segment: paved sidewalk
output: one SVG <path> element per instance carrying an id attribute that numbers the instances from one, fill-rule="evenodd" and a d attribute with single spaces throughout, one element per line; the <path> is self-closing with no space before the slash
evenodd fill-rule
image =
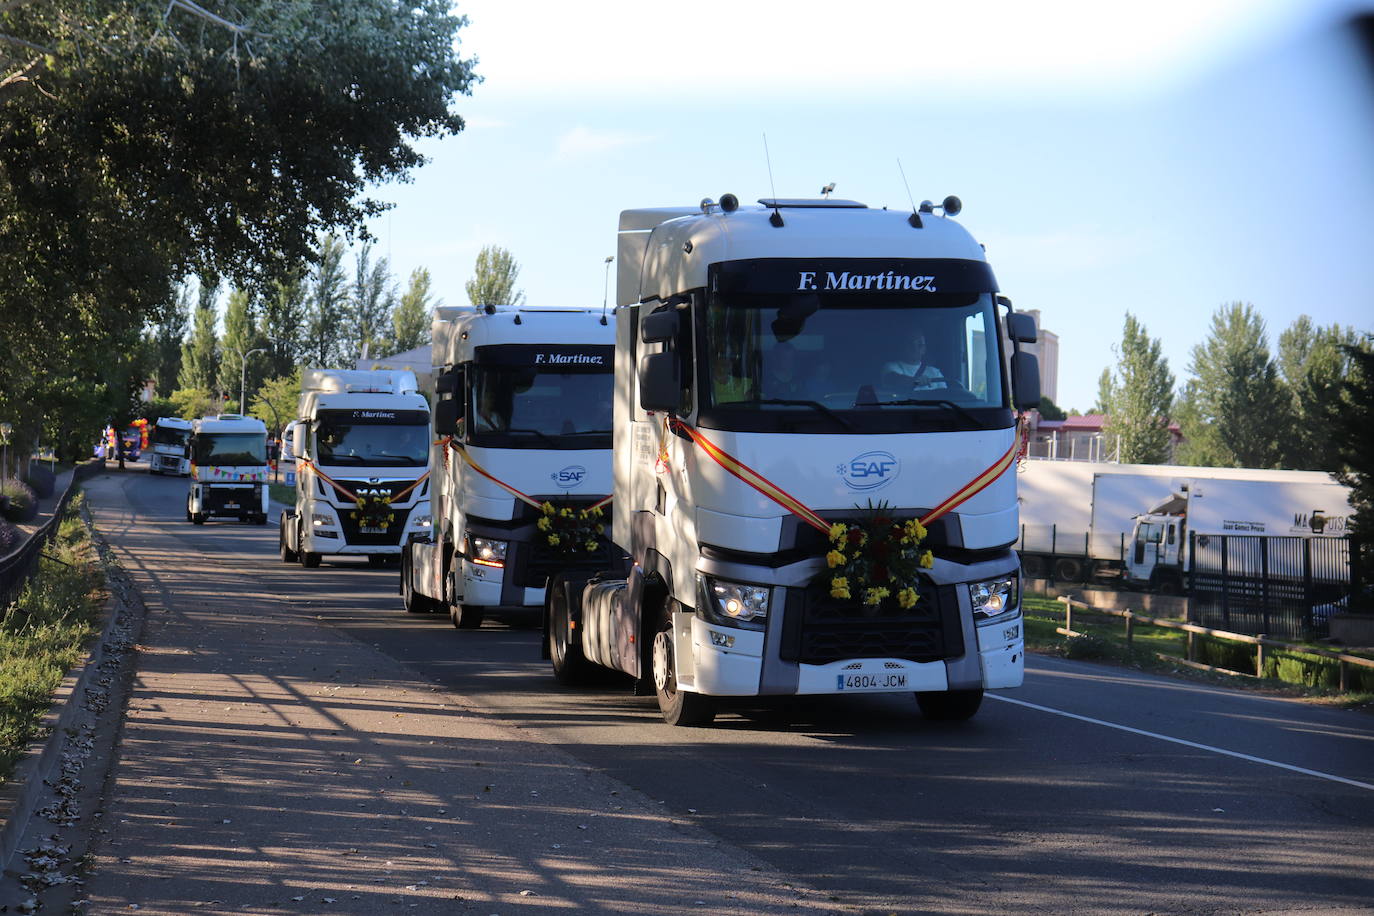
<path id="1" fill-rule="evenodd" d="M 712 913 L 829 912 L 833 909 L 811 892 L 791 886 L 768 866 L 695 826 L 665 815 L 661 806 L 459 696 L 446 692 L 380 652 L 318 622 L 307 610 L 277 598 L 263 553 L 202 552 L 174 521 L 142 517 L 130 506 L 120 474 L 95 477 L 85 485 L 95 521 L 147 603 L 135 678 L 101 812 L 86 817 L 97 828 L 84 895 L 86 912 L 193 913 L 677 913 L 690 908 Z"/>

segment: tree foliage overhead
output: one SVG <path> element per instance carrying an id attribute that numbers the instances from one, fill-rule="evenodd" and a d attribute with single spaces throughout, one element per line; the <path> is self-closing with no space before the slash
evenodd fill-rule
<path id="1" fill-rule="evenodd" d="M 172 302 L 178 279 L 201 268 L 262 290 L 311 258 L 313 241 L 322 231 L 355 229 L 384 206 L 361 195 L 367 184 L 403 177 L 422 160 L 412 141 L 454 133 L 463 127 L 452 101 L 474 85 L 473 61 L 458 57 L 455 38 L 466 20 L 451 13 L 447 0 L 235 0 L 203 6 L 189 0 L 0 0 L 0 325 L 11 350 L 0 368 L 0 414 L 26 434 L 33 432 L 74 383 L 73 356 L 106 368 L 126 360 L 147 324 Z M 111 391 L 102 410 L 114 410 L 124 394 Z"/>
<path id="2" fill-rule="evenodd" d="M 1340 411 L 1343 381 L 1350 377 L 1354 367 L 1351 352 L 1359 348 L 1361 341 L 1354 329 L 1334 324 L 1325 327 L 1315 325 L 1307 315 L 1302 315 L 1280 335 L 1278 345 L 1278 364 L 1282 380 L 1291 398 L 1291 410 L 1296 422 L 1285 436 L 1285 466 L 1296 469 L 1335 470 L 1341 465 L 1333 425 Z"/>

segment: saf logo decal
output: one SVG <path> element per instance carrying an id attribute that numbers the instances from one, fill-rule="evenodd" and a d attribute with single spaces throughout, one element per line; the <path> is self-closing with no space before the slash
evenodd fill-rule
<path id="1" fill-rule="evenodd" d="M 580 485 L 587 472 L 583 466 L 568 466 L 550 475 L 552 480 L 561 488 L 570 489 Z"/>
<path id="2" fill-rule="evenodd" d="M 900 462 L 893 454 L 883 451 L 869 451 L 861 454 L 844 463 L 837 465 L 837 472 L 847 487 L 860 491 L 876 489 L 885 485 L 897 477 L 900 471 Z"/>

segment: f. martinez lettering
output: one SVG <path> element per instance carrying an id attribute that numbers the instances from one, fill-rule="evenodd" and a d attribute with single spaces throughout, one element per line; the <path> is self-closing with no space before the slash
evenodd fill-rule
<path id="1" fill-rule="evenodd" d="M 829 290 L 899 290 L 937 292 L 934 276 L 912 275 L 899 274 L 891 270 L 881 273 L 871 274 L 825 271 L 823 280 L 819 271 L 799 271 L 797 289 L 806 291 Z"/>

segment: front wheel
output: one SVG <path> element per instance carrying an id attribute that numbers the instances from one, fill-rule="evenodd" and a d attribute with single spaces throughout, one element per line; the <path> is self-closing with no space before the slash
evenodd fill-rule
<path id="1" fill-rule="evenodd" d="M 321 554 L 316 552 L 304 551 L 299 553 L 299 558 L 302 566 L 309 569 L 318 568 L 321 562 Z"/>
<path id="2" fill-rule="evenodd" d="M 548 645 L 555 679 L 564 686 L 575 686 L 587 683 L 594 671 L 595 666 L 585 658 L 579 640 L 575 638 L 575 625 L 571 618 L 571 606 L 566 593 L 565 581 L 560 575 L 549 583 L 547 592 L 549 608 Z"/>
<path id="3" fill-rule="evenodd" d="M 298 558 L 296 552 L 289 547 L 287 543 L 284 528 L 279 528 L 279 554 L 280 558 L 283 563 L 294 563 Z"/>
<path id="4" fill-rule="evenodd" d="M 984 691 L 980 689 L 934 692 L 919 692 L 915 694 L 918 705 L 926 718 L 938 721 L 966 721 L 976 714 L 982 702 Z"/>
<path id="5" fill-rule="evenodd" d="M 686 692 L 679 689 L 676 676 L 675 652 L 672 642 L 671 624 L 656 634 L 653 643 L 653 671 L 656 695 L 661 713 L 666 723 L 673 726 L 706 726 L 712 722 L 716 713 L 716 705 L 713 699 L 694 692 Z"/>
<path id="6" fill-rule="evenodd" d="M 401 576 L 401 591 L 404 607 L 407 612 L 417 614 L 430 613 L 438 609 L 436 603 L 428 597 L 416 591 L 413 584 L 413 568 L 408 559 L 408 554 L 403 554 L 400 572 Z"/>
<path id="7" fill-rule="evenodd" d="M 191 513 L 191 522 L 196 525 L 203 525 L 206 520 L 206 514 L 202 513 Z"/>
<path id="8" fill-rule="evenodd" d="M 485 618 L 486 608 L 481 606 L 458 604 L 450 604 L 450 616 L 454 627 L 460 629 L 473 629 L 480 628 Z"/>

